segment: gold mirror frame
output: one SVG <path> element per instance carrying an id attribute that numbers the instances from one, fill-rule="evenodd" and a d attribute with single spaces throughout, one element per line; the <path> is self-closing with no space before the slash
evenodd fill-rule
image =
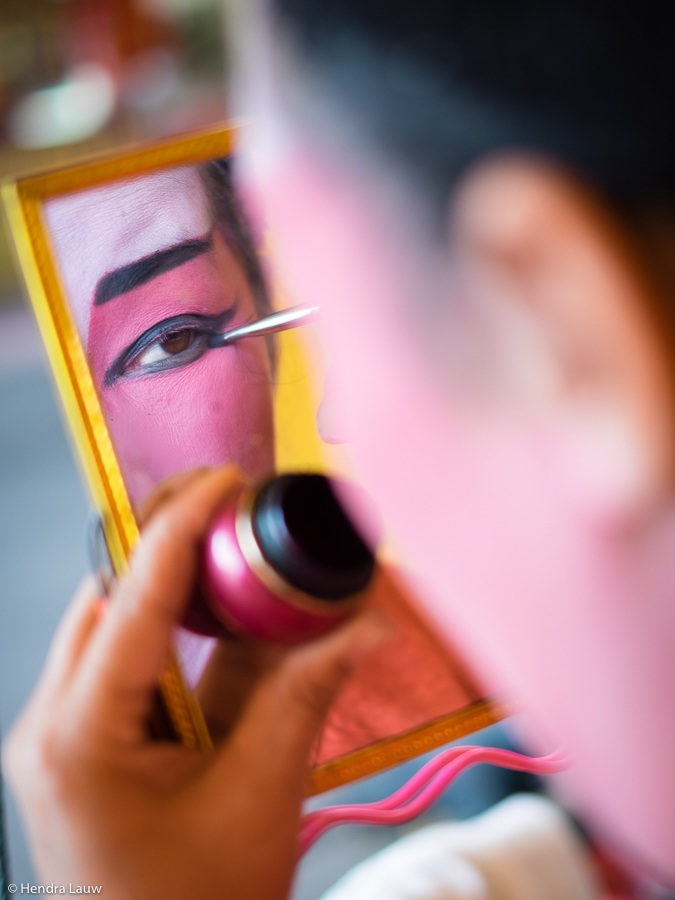
<path id="1" fill-rule="evenodd" d="M 102 183 L 172 166 L 202 162 L 212 158 L 232 154 L 238 129 L 234 126 L 199 132 L 183 139 L 158 142 L 138 150 L 106 155 L 81 164 L 75 164 L 3 185 L 3 197 L 18 256 L 80 463 L 94 503 L 100 515 L 113 566 L 118 576 L 126 570 L 128 555 L 140 535 L 84 350 L 71 315 L 50 244 L 42 209 L 45 198 L 97 186 Z M 211 748 L 211 741 L 199 706 L 186 685 L 174 655 L 160 681 L 160 688 L 174 729 L 185 746 L 203 749 Z"/>
<path id="2" fill-rule="evenodd" d="M 43 214 L 43 202 L 48 198 L 172 166 L 202 163 L 214 157 L 229 156 L 236 148 L 241 126 L 230 124 L 128 150 L 117 151 L 41 174 L 21 178 L 3 185 L 3 198 L 18 257 L 83 474 L 101 519 L 113 566 L 118 575 L 126 570 L 128 556 L 140 534 L 82 343 L 76 329 L 58 273 Z M 392 736 L 334 761 L 316 767 L 311 771 L 308 794 L 320 793 L 414 757 L 501 720 L 509 711 L 501 704 L 486 698 L 404 734 Z M 184 679 L 174 653 L 159 685 L 173 728 L 184 745 L 204 750 L 213 746 L 200 707 Z"/>

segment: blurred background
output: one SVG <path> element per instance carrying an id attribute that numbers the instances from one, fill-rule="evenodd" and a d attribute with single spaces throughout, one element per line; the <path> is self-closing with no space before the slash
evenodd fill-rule
<path id="1" fill-rule="evenodd" d="M 207 126 L 226 118 L 225 83 L 226 66 L 222 0 L 0 0 L 0 178 L 6 178 L 50 167 L 101 150 Z M 43 663 L 51 636 L 68 600 L 88 566 L 85 549 L 88 504 L 66 436 L 31 312 L 26 307 L 4 219 L 0 228 L 0 726 L 5 732 L 24 704 Z M 320 841 L 301 864 L 293 900 L 315 900 L 350 866 L 392 841 L 407 829 L 338 828 Z M 473 815 L 514 789 L 533 786 L 525 776 L 508 776 L 483 767 L 462 777 L 423 820 Z M 392 792 L 420 766 L 418 761 L 323 797 L 319 802 L 367 802 Z M 36 883 L 13 803 L 5 794 L 11 880 Z M 498 727 L 477 737 L 487 743 L 508 745 L 508 736 Z"/>
<path id="2" fill-rule="evenodd" d="M 48 167 L 98 150 L 202 127 L 225 118 L 225 66 L 221 0 L 0 0 L 0 178 Z M 19 289 L 5 230 L 0 243 L 0 304 L 15 303 Z"/>

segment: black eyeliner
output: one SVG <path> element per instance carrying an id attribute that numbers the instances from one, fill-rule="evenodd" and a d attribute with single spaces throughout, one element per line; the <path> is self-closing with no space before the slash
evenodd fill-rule
<path id="1" fill-rule="evenodd" d="M 211 335 L 219 333 L 233 317 L 237 309 L 236 305 L 217 315 L 183 314 L 165 319 L 153 326 L 142 334 L 129 346 L 119 354 L 107 370 L 102 385 L 109 387 L 126 374 L 125 369 L 140 353 L 163 336 L 176 331 L 192 329 L 204 337 L 203 346 L 198 354 L 190 362 L 198 360 L 209 348 L 208 339 Z M 166 366 L 162 361 L 154 371 L 166 371 Z M 143 372 L 138 372 L 139 376 L 154 373 L 150 367 Z M 182 361 L 175 366 L 188 363 Z"/>

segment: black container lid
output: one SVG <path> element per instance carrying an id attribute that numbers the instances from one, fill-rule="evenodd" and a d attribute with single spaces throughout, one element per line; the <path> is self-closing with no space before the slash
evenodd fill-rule
<path id="1" fill-rule="evenodd" d="M 359 592 L 367 587 L 374 571 L 374 557 L 352 525 L 336 498 L 329 480 L 321 475 L 289 474 L 274 478 L 257 493 L 252 512 L 252 526 L 254 535 L 264 559 L 290 584 L 301 591 L 325 600 L 339 600 Z"/>

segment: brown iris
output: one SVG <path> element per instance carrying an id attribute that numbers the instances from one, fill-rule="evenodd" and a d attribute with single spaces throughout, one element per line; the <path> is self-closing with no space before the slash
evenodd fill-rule
<path id="1" fill-rule="evenodd" d="M 162 339 L 160 345 L 163 351 L 170 355 L 176 355 L 181 353 L 190 347 L 194 340 L 195 336 L 194 330 L 190 329 L 181 329 L 181 330 L 170 332 Z"/>
<path id="2" fill-rule="evenodd" d="M 109 387 L 120 378 L 157 374 L 188 365 L 196 361 L 210 349 L 209 340 L 213 335 L 221 332 L 235 314 L 237 308 L 233 306 L 216 315 L 203 315 L 192 313 L 175 316 L 157 323 L 142 334 L 117 356 L 105 375 L 105 386 Z"/>

